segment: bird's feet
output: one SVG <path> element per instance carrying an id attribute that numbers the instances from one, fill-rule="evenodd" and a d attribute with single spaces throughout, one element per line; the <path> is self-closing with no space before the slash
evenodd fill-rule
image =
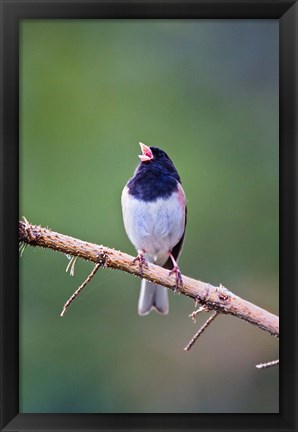
<path id="1" fill-rule="evenodd" d="M 132 262 L 132 264 L 135 264 L 138 260 L 139 264 L 139 274 L 142 275 L 143 271 L 143 267 L 148 267 L 148 264 L 144 257 L 144 251 L 138 251 L 138 255 L 137 256 Z"/>
<path id="2" fill-rule="evenodd" d="M 170 275 L 175 274 L 176 282 L 176 287 L 175 291 L 179 288 L 179 284 L 182 288 L 183 286 L 183 282 L 182 275 L 177 263 L 172 254 L 173 253 L 169 253 L 171 259 L 173 264 L 173 269 L 169 272 L 169 276 L 172 276 Z"/>
<path id="3" fill-rule="evenodd" d="M 176 284 L 176 291 L 179 287 L 179 284 L 182 288 L 183 286 L 183 281 L 181 272 L 178 266 L 174 266 L 172 270 L 169 272 L 169 276 L 172 276 L 170 275 L 175 274 Z"/>

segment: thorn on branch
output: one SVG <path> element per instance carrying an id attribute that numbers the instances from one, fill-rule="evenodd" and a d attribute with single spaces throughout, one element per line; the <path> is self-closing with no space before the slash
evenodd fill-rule
<path id="1" fill-rule="evenodd" d="M 220 313 L 216 311 L 204 324 L 193 337 L 185 347 L 184 349 L 185 351 L 189 351 L 200 336 L 206 329 L 211 323 L 219 314 Z"/>
<path id="2" fill-rule="evenodd" d="M 276 360 L 264 363 L 257 364 L 256 367 L 256 368 L 261 369 L 263 369 L 271 367 L 278 365 L 279 365 L 279 359 Z"/>
<path id="3" fill-rule="evenodd" d="M 92 271 L 86 279 L 72 295 L 67 301 L 64 305 L 61 313 L 60 316 L 63 317 L 66 311 L 69 306 L 80 293 L 84 288 L 91 280 L 94 276 L 99 268 L 100 268 L 100 264 L 95 264 L 95 265 Z"/>

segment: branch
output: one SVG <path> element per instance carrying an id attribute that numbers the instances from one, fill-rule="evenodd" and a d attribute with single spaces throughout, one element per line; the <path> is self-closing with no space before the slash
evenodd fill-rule
<path id="1" fill-rule="evenodd" d="M 55 232 L 47 228 L 30 224 L 25 218 L 24 221 L 19 221 L 19 243 L 28 245 L 44 247 L 70 255 L 79 257 L 95 263 L 104 268 L 110 268 L 120 270 L 140 277 L 138 264 L 133 263 L 134 257 L 124 253 L 104 246 L 82 241 L 78 239 Z M 179 292 L 195 300 L 195 302 L 205 305 L 210 310 L 214 310 L 226 314 L 230 314 L 244 320 L 277 337 L 279 336 L 279 318 L 265 310 L 243 299 L 229 291 L 223 286 L 215 287 L 210 284 L 187 277 L 183 275 L 183 286 L 179 288 Z M 153 264 L 148 264 L 148 267 L 143 267 L 142 277 L 157 284 L 162 285 L 176 291 L 175 277 L 169 277 L 169 271 Z"/>

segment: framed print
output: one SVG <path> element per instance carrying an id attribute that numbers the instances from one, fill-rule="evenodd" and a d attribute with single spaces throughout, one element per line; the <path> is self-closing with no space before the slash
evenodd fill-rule
<path id="1" fill-rule="evenodd" d="M 28 430 L 297 430 L 297 334 L 295 181 L 297 126 L 297 1 L 184 2 L 1 1 L 2 130 L 1 143 L 1 431 Z M 282 322 L 279 347 L 279 314 Z"/>

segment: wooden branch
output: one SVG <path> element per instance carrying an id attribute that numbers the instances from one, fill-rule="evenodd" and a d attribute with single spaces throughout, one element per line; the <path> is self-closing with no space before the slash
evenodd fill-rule
<path id="1" fill-rule="evenodd" d="M 70 255 L 77 256 L 86 260 L 91 261 L 105 268 L 106 267 L 123 271 L 140 277 L 138 264 L 133 262 L 134 257 L 127 254 L 104 246 L 82 241 L 78 239 L 55 232 L 47 228 L 30 224 L 25 218 L 24 221 L 19 221 L 19 242 L 27 245 L 44 247 Z M 183 286 L 179 288 L 179 292 L 206 306 L 210 310 L 214 310 L 226 314 L 230 314 L 244 320 L 277 337 L 279 336 L 279 318 L 271 313 L 241 298 L 229 291 L 223 286 L 215 287 L 208 283 L 193 279 L 183 275 Z M 143 269 L 142 277 L 157 284 L 162 285 L 173 290 L 176 290 L 175 277 L 169 277 L 169 271 L 153 264 L 148 264 L 148 267 L 144 266 Z"/>

